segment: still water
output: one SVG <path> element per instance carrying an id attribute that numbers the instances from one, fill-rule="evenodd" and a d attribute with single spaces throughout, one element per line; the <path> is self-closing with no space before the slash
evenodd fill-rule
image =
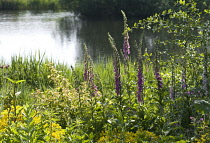
<path id="1" fill-rule="evenodd" d="M 33 55 L 38 52 L 45 56 L 45 58 L 51 59 L 57 62 L 63 62 L 69 65 L 73 65 L 77 62 L 82 60 L 83 54 L 83 44 L 85 43 L 87 45 L 90 54 L 94 60 L 98 60 L 99 57 L 108 56 L 112 54 L 112 50 L 109 44 L 108 39 L 107 33 L 109 32 L 116 41 L 116 44 L 119 50 L 122 46 L 123 42 L 123 38 L 122 34 L 123 30 L 123 19 L 90 19 L 92 20 L 83 19 L 77 16 L 70 12 L 55 12 L 49 11 L 41 12 L 23 11 L 13 12 L 9 11 L 5 12 L 0 12 L 0 59 L 8 63 L 11 59 L 11 56 L 26 56 Z M 145 35 L 147 49 L 148 48 L 152 48 L 153 42 L 154 37 L 150 33 Z M 131 33 L 130 40 L 131 46 L 134 41 L 139 39 L 140 35 L 136 34 L 132 35 Z M 134 51 L 136 50 L 130 49 Z M 132 22 L 129 23 L 133 24 Z"/>

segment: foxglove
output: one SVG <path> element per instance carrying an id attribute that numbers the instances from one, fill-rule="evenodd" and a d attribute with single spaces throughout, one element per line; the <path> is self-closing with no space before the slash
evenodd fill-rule
<path id="1" fill-rule="evenodd" d="M 127 18 L 124 12 L 122 11 L 121 11 L 123 15 L 124 21 L 124 28 L 123 37 L 124 35 L 123 49 L 124 60 L 128 60 L 129 59 L 130 49 L 129 40 L 128 29 Z"/>
<path id="2" fill-rule="evenodd" d="M 124 39 L 123 48 L 124 59 L 127 60 L 129 59 L 130 50 L 129 39 L 128 33 L 127 31 L 124 35 Z"/>
<path id="3" fill-rule="evenodd" d="M 109 40 L 110 44 L 113 49 L 113 65 L 114 69 L 115 81 L 115 85 L 116 93 L 117 95 L 121 95 L 121 81 L 120 77 L 121 79 L 120 72 L 120 61 L 119 54 L 115 45 L 114 40 L 108 32 Z"/>
<path id="4" fill-rule="evenodd" d="M 85 52 L 84 57 L 85 57 L 84 60 L 84 82 L 85 80 L 88 84 L 90 88 L 91 96 L 93 96 L 93 97 L 100 94 L 98 94 L 98 89 L 94 82 L 94 75 L 93 68 L 93 64 L 91 60 L 91 58 L 88 53 L 86 45 L 84 45 Z"/>
<path id="5" fill-rule="evenodd" d="M 182 77 L 181 81 L 182 87 L 183 90 L 187 89 L 186 78 L 186 73 L 185 68 L 182 72 Z"/>
<path id="6" fill-rule="evenodd" d="M 174 92 L 174 88 L 172 87 L 170 87 L 170 98 L 174 100 L 175 99 Z"/>
<path id="7" fill-rule="evenodd" d="M 163 86 L 162 78 L 161 77 L 158 69 L 156 68 L 154 73 L 156 80 L 157 78 L 158 85 L 158 89 L 161 89 Z"/>
<path id="8" fill-rule="evenodd" d="M 138 64 L 138 84 L 137 99 L 138 102 L 143 102 L 143 96 L 142 98 L 143 88 L 144 82 L 143 77 L 144 79 L 143 74 L 143 65 L 142 67 L 143 63 L 142 65 L 141 53 L 139 53 Z"/>
<path id="9" fill-rule="evenodd" d="M 84 81 L 88 81 L 89 73 L 89 60 L 88 51 L 86 46 L 84 43 Z"/>

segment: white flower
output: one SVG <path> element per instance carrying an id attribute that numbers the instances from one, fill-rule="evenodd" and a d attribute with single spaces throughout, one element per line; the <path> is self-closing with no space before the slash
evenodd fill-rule
<path id="1" fill-rule="evenodd" d="M 22 93 L 19 91 L 20 92 L 16 92 L 15 95 L 18 96 Z"/>

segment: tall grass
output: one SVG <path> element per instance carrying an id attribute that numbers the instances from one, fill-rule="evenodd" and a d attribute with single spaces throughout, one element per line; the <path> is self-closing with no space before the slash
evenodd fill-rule
<path id="1" fill-rule="evenodd" d="M 0 10 L 56 10 L 60 9 L 60 5 L 58 0 L 5 0 L 7 1 L 1 0 L 0 3 Z"/>
<path id="2" fill-rule="evenodd" d="M 122 102 L 118 105 L 118 99 L 115 90 L 114 71 L 112 58 L 108 59 L 106 64 L 102 63 L 98 63 L 94 64 L 95 82 L 102 96 L 92 98 L 90 89 L 84 81 L 83 74 L 84 68 L 82 63 L 75 66 L 72 71 L 69 67 L 58 64 L 53 64 L 49 61 L 45 60 L 37 60 L 32 57 L 23 58 L 19 57 L 14 57 L 9 68 L 5 69 L 1 69 L 2 78 L 1 83 L 2 83 L 1 90 L 2 95 L 1 100 L 3 105 L 2 109 L 6 109 L 9 101 L 8 96 L 12 94 L 13 88 L 10 82 L 6 79 L 7 77 L 16 80 L 26 80 L 25 82 L 18 84 L 17 92 L 22 91 L 17 97 L 17 105 L 25 106 L 26 104 L 33 103 L 33 107 L 30 112 L 41 112 L 45 110 L 40 116 L 44 120 L 49 120 L 60 125 L 62 128 L 66 128 L 67 133 L 60 135 L 68 140 L 68 136 L 75 140 L 79 140 L 79 136 L 86 135 L 80 140 L 88 140 L 92 132 L 94 135 L 93 139 L 96 140 L 103 136 L 108 140 L 107 135 L 112 140 L 117 139 L 113 136 L 109 136 L 109 132 L 123 140 L 123 136 L 129 132 L 134 133 L 140 128 L 151 131 L 157 135 L 160 135 L 160 129 L 167 130 L 167 128 L 172 129 L 168 133 L 178 140 L 176 134 L 183 135 L 186 141 L 195 134 L 189 131 L 185 132 L 183 128 L 188 122 L 183 120 L 192 117 L 196 119 L 205 118 L 200 125 L 206 124 L 209 120 L 207 116 L 196 112 L 194 106 L 194 100 L 203 99 L 200 90 L 201 85 L 190 83 L 201 79 L 202 72 L 199 73 L 200 76 L 191 76 L 195 72 L 200 71 L 202 67 L 198 66 L 194 68 L 186 67 L 187 72 L 187 84 L 191 84 L 186 92 L 182 90 L 182 85 L 181 81 L 182 77 L 182 63 L 176 65 L 175 85 L 176 95 L 174 99 L 170 98 L 171 73 L 171 69 L 162 65 L 159 72 L 163 82 L 162 90 L 158 89 L 158 83 L 154 74 L 153 64 L 148 59 L 149 54 L 145 53 L 143 63 L 144 86 L 143 95 L 144 104 L 139 104 L 136 97 L 138 89 L 138 81 L 137 77 L 138 73 L 136 62 L 129 62 L 129 68 L 130 78 L 124 75 L 124 71 L 121 71 L 122 78 Z M 127 82 L 130 85 L 131 95 L 128 95 Z M 184 127 L 190 130 L 194 128 L 194 124 Z M 120 117 L 119 112 L 121 108 L 124 119 Z M 23 114 L 25 110 L 22 109 L 16 116 Z M 163 108 L 160 115 L 159 108 L 160 103 Z M 13 138 L 11 137 L 5 137 L 2 133 L 1 138 Z M 122 62 L 120 65 L 122 69 L 124 65 Z M 208 129 L 204 129 L 204 136 Z M 203 60 L 201 56 L 197 61 Z M 167 66 L 171 61 L 165 62 Z M 185 110 L 187 104 L 191 105 Z M 32 128 L 37 128 L 39 123 Z M 78 138 L 73 135 L 78 133 Z M 151 134 L 151 138 L 156 136 Z M 133 138 L 138 135 L 134 134 Z M 208 96 L 205 100 L 208 101 Z M 161 93 L 162 98 L 159 97 Z M 55 121 L 52 120 L 55 117 Z M 14 133 L 10 131 L 12 135 Z M 49 118 L 50 113 L 51 117 Z"/>

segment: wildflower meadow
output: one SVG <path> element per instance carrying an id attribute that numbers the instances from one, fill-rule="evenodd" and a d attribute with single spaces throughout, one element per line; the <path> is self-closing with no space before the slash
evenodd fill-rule
<path id="1" fill-rule="evenodd" d="M 180 0 L 175 3 L 176 9 L 169 9 L 139 21 L 130 26 L 127 23 L 126 13 L 122 12 L 124 23 L 124 28 L 122 34 L 124 38 L 121 45 L 116 45 L 114 38 L 107 30 L 107 38 L 113 51 L 113 55 L 100 62 L 94 62 L 89 54 L 88 48 L 84 43 L 84 62 L 77 63 L 75 66 L 71 66 L 59 63 L 54 63 L 50 60 L 45 59 L 39 54 L 34 56 L 32 55 L 24 58 L 20 56 L 13 57 L 10 65 L 3 63 L 0 67 L 0 141 L 3 143 L 36 143 L 40 142 L 71 143 L 153 143 L 184 143 L 193 142 L 206 143 L 210 142 L 210 91 L 209 42 L 210 26 L 208 18 L 210 13 L 209 8 L 202 11 L 198 10 L 195 1 L 188 2 L 184 0 Z M 168 34 L 167 39 L 162 39 L 157 36 L 155 43 L 154 52 L 150 53 L 144 48 L 143 39 L 145 30 L 149 30 L 156 34 Z M 129 39 L 129 34 L 136 31 L 142 31 L 137 39 L 134 47 L 130 46 Z M 131 56 L 132 48 L 137 50 L 135 58 Z"/>

